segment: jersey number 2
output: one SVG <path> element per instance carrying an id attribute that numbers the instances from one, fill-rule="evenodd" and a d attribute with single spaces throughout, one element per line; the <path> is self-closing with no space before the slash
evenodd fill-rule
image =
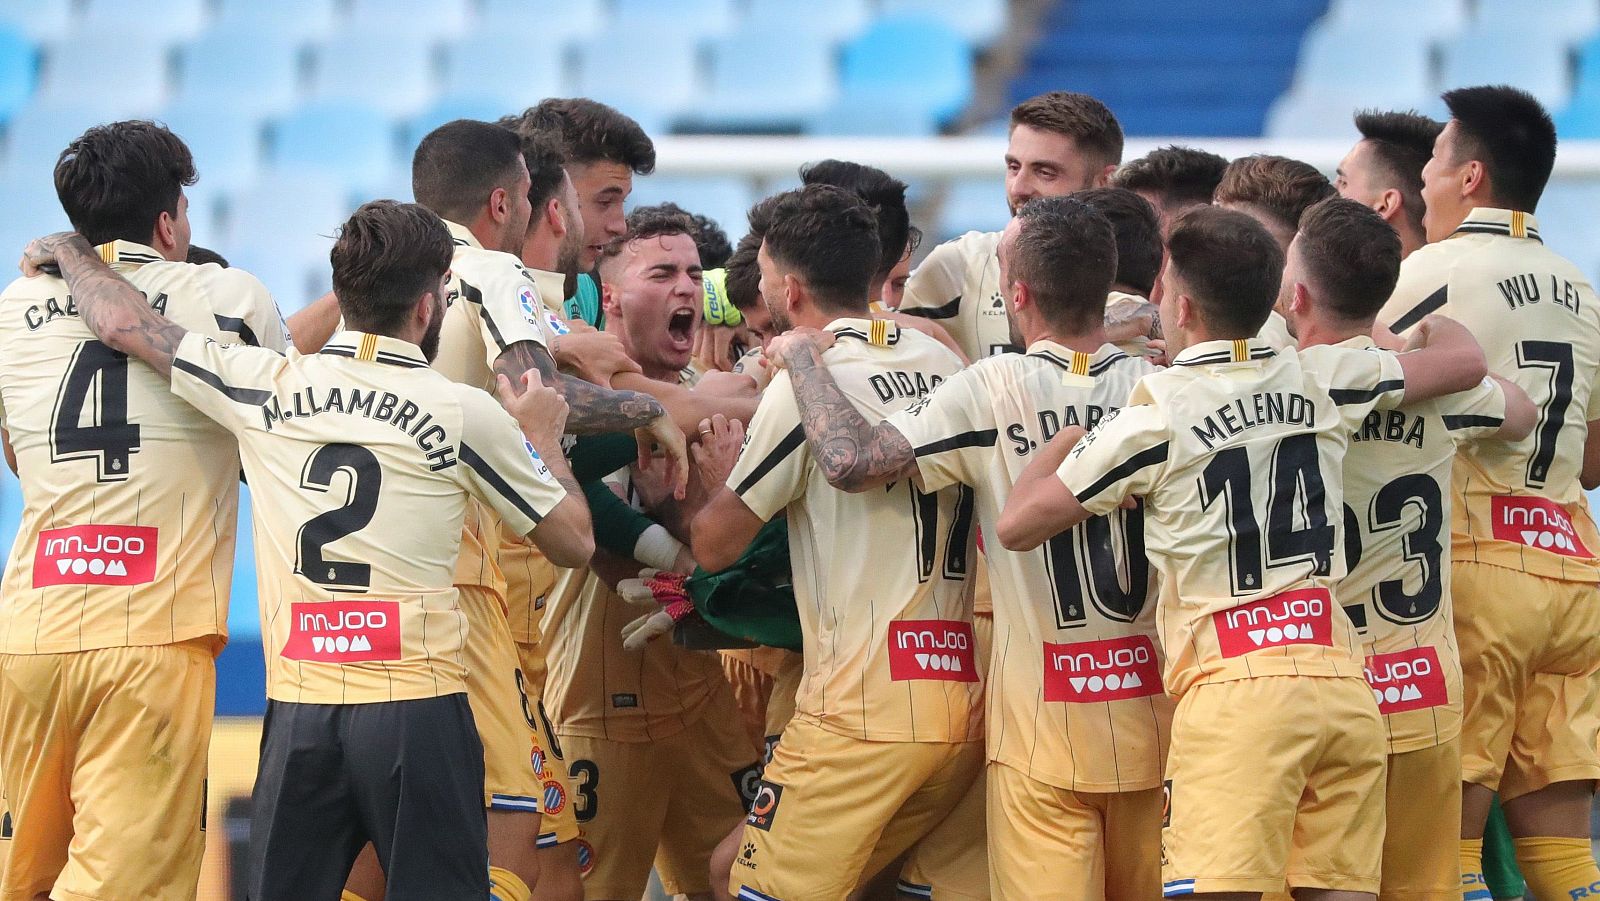
<path id="1" fill-rule="evenodd" d="M 140 448 L 140 426 L 127 420 L 129 367 L 128 357 L 97 341 L 86 341 L 79 346 L 59 387 L 50 430 L 53 463 L 86 458 L 96 460 L 98 482 L 119 482 L 128 479 L 131 455 Z M 92 419 L 89 425 L 82 424 L 86 409 Z"/>
<path id="2" fill-rule="evenodd" d="M 370 586 L 370 565 L 366 563 L 328 560 L 324 556 L 325 545 L 356 532 L 370 523 L 376 511 L 382 479 L 381 467 L 374 453 L 361 445 L 335 443 L 322 446 L 310 455 L 302 472 L 301 488 L 325 494 L 333 489 L 333 477 L 342 470 L 347 476 L 346 500 L 342 506 L 317 515 L 302 526 L 297 537 L 296 573 L 331 590 L 364 591 Z"/>

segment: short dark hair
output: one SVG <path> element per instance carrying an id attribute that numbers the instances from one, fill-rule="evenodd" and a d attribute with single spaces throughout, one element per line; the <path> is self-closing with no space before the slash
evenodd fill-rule
<path id="1" fill-rule="evenodd" d="M 748 234 L 756 237 L 758 244 L 760 239 L 771 223 L 773 212 L 776 207 L 777 195 L 772 195 L 762 199 L 753 204 L 747 214 Z"/>
<path id="2" fill-rule="evenodd" d="M 1112 176 L 1111 183 L 1115 186 L 1158 195 L 1163 206 L 1209 204 L 1228 164 L 1228 160 L 1218 154 L 1187 146 L 1169 145 L 1151 151 L 1144 156 L 1124 164 Z"/>
<path id="3" fill-rule="evenodd" d="M 807 186 L 777 195 L 763 239 L 767 254 L 774 260 L 798 272 L 816 298 L 819 306 L 830 312 L 864 313 L 869 305 L 868 291 L 878 268 L 880 253 L 875 217 L 858 196 L 839 188 L 820 184 Z"/>
<path id="4" fill-rule="evenodd" d="M 434 289 L 450 266 L 454 247 L 451 236 L 438 215 L 421 205 L 379 199 L 362 205 L 342 226 L 330 254 L 333 287 L 345 319 L 352 328 L 390 336 L 399 331 L 422 294 Z"/>
<path id="5" fill-rule="evenodd" d="M 762 302 L 759 286 L 760 274 L 757 257 L 763 236 L 752 232 L 742 238 L 725 264 L 725 286 L 729 301 L 739 310 L 748 310 Z"/>
<path id="6" fill-rule="evenodd" d="M 1326 177 L 1310 163 L 1275 155 L 1257 154 L 1234 159 L 1227 167 L 1215 191 L 1214 199 L 1218 202 L 1249 203 L 1265 211 L 1287 231 L 1291 233 L 1297 229 L 1300 217 L 1309 206 L 1338 193 Z"/>
<path id="7" fill-rule="evenodd" d="M 1444 93 L 1442 97 L 1457 125 L 1458 151 L 1470 158 L 1478 158 L 1486 164 L 1495 201 L 1503 206 L 1527 212 L 1534 211 L 1553 169 L 1557 147 L 1556 129 L 1548 112 L 1530 93 L 1508 85 L 1461 87 Z"/>
<path id="8" fill-rule="evenodd" d="M 1302 218 L 1295 242 L 1309 278 L 1341 319 L 1363 321 L 1374 318 L 1389 299 L 1398 280 L 1402 251 L 1399 236 L 1378 213 L 1355 200 L 1333 198 L 1313 205 Z"/>
<path id="9" fill-rule="evenodd" d="M 549 201 L 557 196 L 566 176 L 565 166 L 566 158 L 559 141 L 552 135 L 535 131 L 518 132 L 522 155 L 530 176 L 528 197 L 536 216 Z M 507 119 L 502 119 L 499 124 L 503 127 L 511 127 Z"/>
<path id="10" fill-rule="evenodd" d="M 416 201 L 439 216 L 464 225 L 470 224 L 495 188 L 509 189 L 514 186 L 518 162 L 522 157 L 522 144 L 516 133 L 500 125 L 476 120 L 458 119 L 439 126 L 423 138 L 414 152 L 412 167 L 412 187 Z"/>
<path id="11" fill-rule="evenodd" d="M 53 172 L 57 195 L 73 228 L 94 245 L 120 239 L 148 244 L 162 211 L 176 217 L 182 188 L 196 182 L 197 174 L 192 154 L 183 141 L 164 126 L 147 120 L 128 120 L 92 127 L 74 140 L 60 153 Z"/>
<path id="12" fill-rule="evenodd" d="M 1116 243 L 1117 263 L 1114 281 L 1131 287 L 1148 297 L 1159 275 L 1163 256 L 1163 247 L 1158 216 L 1150 202 L 1131 190 L 1117 186 L 1084 190 L 1072 195 L 1106 218 L 1111 225 Z"/>
<path id="13" fill-rule="evenodd" d="M 613 107 L 587 98 L 548 98 L 514 118 L 519 120 L 518 131 L 531 130 L 554 135 L 562 144 L 567 160 L 572 163 L 585 164 L 604 161 L 625 165 L 636 174 L 647 175 L 655 170 L 656 158 L 653 142 L 636 121 Z"/>
<path id="14" fill-rule="evenodd" d="M 1176 220 L 1168 237 L 1169 264 L 1182 279 L 1213 337 L 1242 339 L 1256 336 L 1269 317 L 1278 296 L 1285 256 L 1277 242 L 1258 221 L 1245 213 L 1214 206 L 1197 206 L 1185 212 Z"/>
<path id="15" fill-rule="evenodd" d="M 696 227 L 693 217 L 675 204 L 663 203 L 656 205 L 636 207 L 626 218 L 627 232 L 609 241 L 602 252 L 601 261 L 613 259 L 631 242 L 657 237 L 683 235 L 696 236 Z"/>
<path id="16" fill-rule="evenodd" d="M 1110 221 L 1082 198 L 1081 194 L 1063 197 L 1035 198 L 1018 210 L 1020 230 L 1010 253 L 1008 272 L 1013 281 L 1026 284 L 1047 320 L 1077 332 L 1103 324 L 1107 297 L 1118 266 L 1117 244 Z"/>
<path id="17" fill-rule="evenodd" d="M 702 214 L 690 213 L 674 203 L 664 202 L 658 208 L 664 211 L 676 211 L 688 217 L 692 227 L 690 233 L 694 240 L 700 257 L 702 267 L 706 269 L 722 268 L 733 251 L 729 237 L 716 221 Z"/>
<path id="18" fill-rule="evenodd" d="M 223 268 L 229 268 L 229 263 L 222 255 L 215 251 L 198 245 L 191 244 L 188 249 L 185 262 L 194 265 L 216 264 Z"/>
<path id="19" fill-rule="evenodd" d="M 1369 144 L 1374 158 L 1384 169 L 1401 195 L 1408 220 L 1414 228 L 1421 230 L 1425 206 L 1421 193 L 1423 185 L 1422 170 L 1431 156 L 1434 143 L 1444 126 L 1441 122 L 1413 111 L 1384 111 L 1369 109 L 1358 111 L 1353 118 L 1362 140 Z"/>
<path id="20" fill-rule="evenodd" d="M 853 193 L 863 201 L 876 217 L 880 247 L 880 261 L 875 277 L 886 277 L 905 255 L 909 240 L 910 216 L 906 201 L 907 185 L 881 169 L 849 161 L 828 159 L 800 168 L 802 184 L 828 184 Z"/>
<path id="21" fill-rule="evenodd" d="M 1118 120 L 1104 103 L 1087 94 L 1064 91 L 1051 91 L 1028 99 L 1014 107 L 1010 116 L 1010 128 L 1023 125 L 1071 138 L 1082 151 L 1092 156 L 1102 165 L 1120 164 L 1124 146 L 1124 135 Z"/>

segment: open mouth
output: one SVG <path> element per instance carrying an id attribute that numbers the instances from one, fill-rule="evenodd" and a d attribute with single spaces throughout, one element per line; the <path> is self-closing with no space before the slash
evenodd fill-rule
<path id="1" fill-rule="evenodd" d="M 695 309 L 687 307 L 683 307 L 673 311 L 669 317 L 667 328 L 668 334 L 676 348 L 684 352 L 692 349 L 694 327 L 695 323 Z"/>

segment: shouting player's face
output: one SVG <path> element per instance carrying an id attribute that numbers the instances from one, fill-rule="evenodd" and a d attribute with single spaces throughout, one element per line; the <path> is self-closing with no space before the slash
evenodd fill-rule
<path id="1" fill-rule="evenodd" d="M 681 234 L 629 240 L 622 266 L 615 270 L 607 263 L 608 314 L 620 325 L 625 348 L 649 377 L 666 378 L 688 365 L 692 354 L 694 333 L 701 319 L 703 283 L 698 250 L 691 235 Z"/>
<path id="2" fill-rule="evenodd" d="M 1424 207 L 1423 224 L 1427 241 L 1431 243 L 1448 238 L 1466 217 L 1474 204 L 1474 199 L 1466 194 L 1466 183 L 1472 167 L 1481 165 L 1467 158 L 1459 145 L 1457 124 L 1452 119 L 1435 140 L 1432 156 L 1422 170 Z"/>
<path id="3" fill-rule="evenodd" d="M 592 163 L 570 164 L 567 169 L 577 193 L 579 210 L 583 226 L 583 239 L 580 256 L 580 271 L 591 270 L 609 241 L 626 233 L 627 229 L 624 210 L 625 199 L 631 193 L 632 171 L 624 164 L 606 161 L 597 161 Z"/>

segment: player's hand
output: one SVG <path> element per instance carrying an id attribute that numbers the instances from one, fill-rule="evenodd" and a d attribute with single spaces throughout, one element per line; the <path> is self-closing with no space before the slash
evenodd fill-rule
<path id="1" fill-rule="evenodd" d="M 1145 349 L 1145 358 L 1155 366 L 1166 367 L 1171 365 L 1170 359 L 1167 352 L 1167 344 L 1165 340 L 1160 338 L 1152 338 L 1147 343 Z"/>
<path id="2" fill-rule="evenodd" d="M 536 370 L 526 370 L 521 377 L 522 391 L 518 395 L 509 379 L 503 374 L 497 376 L 496 393 L 503 406 L 515 419 L 529 441 L 535 443 L 559 441 L 565 430 L 569 407 L 559 392 L 544 385 Z"/>
<path id="3" fill-rule="evenodd" d="M 34 277 L 46 272 L 54 274 L 59 271 L 56 262 L 58 248 L 73 240 L 86 242 L 84 238 L 75 232 L 59 232 L 32 240 L 25 248 L 19 262 L 19 268 L 25 277 Z"/>
<path id="4" fill-rule="evenodd" d="M 709 491 L 726 482 L 738 460 L 744 442 L 744 427 L 737 419 L 731 420 L 721 414 L 717 414 L 699 424 L 699 439 L 691 449 L 699 483 Z"/>
<path id="5" fill-rule="evenodd" d="M 700 358 L 704 368 L 708 371 L 731 371 L 734 363 L 733 346 L 739 333 L 739 328 L 735 326 L 701 324 L 701 334 L 703 339 Z"/>
<path id="6" fill-rule="evenodd" d="M 1385 349 L 1398 352 L 1406 349 L 1406 341 L 1393 331 L 1385 323 L 1375 322 L 1373 328 L 1371 336 L 1375 344 Z"/>
<path id="7" fill-rule="evenodd" d="M 809 348 L 814 348 L 819 355 L 835 344 L 835 337 L 832 332 L 818 329 L 798 327 L 773 338 L 765 348 L 764 355 L 774 368 L 786 368 L 792 355 L 805 352 Z"/>
<path id="8" fill-rule="evenodd" d="M 635 431 L 639 446 L 639 465 L 641 469 L 649 469 L 659 449 L 666 463 L 665 480 L 674 486 L 673 496 L 678 500 L 683 500 L 687 493 L 688 469 L 689 462 L 685 436 L 668 413 L 654 419 L 644 428 Z"/>
<path id="9" fill-rule="evenodd" d="M 628 356 L 619 338 L 612 334 L 592 330 L 586 331 L 574 331 L 559 337 L 553 355 L 559 365 L 571 371 L 586 381 L 605 387 L 610 387 L 612 378 L 620 372 L 641 373 L 641 367 Z"/>

